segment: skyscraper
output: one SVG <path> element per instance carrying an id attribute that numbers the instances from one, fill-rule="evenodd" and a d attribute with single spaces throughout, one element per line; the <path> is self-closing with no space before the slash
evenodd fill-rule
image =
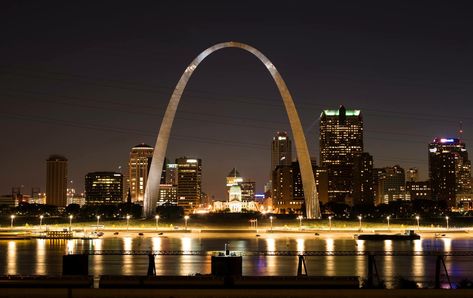
<path id="1" fill-rule="evenodd" d="M 273 170 L 274 171 L 277 166 L 282 165 L 291 165 L 292 161 L 292 146 L 291 141 L 286 132 L 277 132 L 272 141 L 271 160 L 271 174 Z"/>
<path id="2" fill-rule="evenodd" d="M 362 154 L 355 156 L 354 160 L 353 173 L 353 204 L 366 204 L 370 205 L 374 204 L 373 174 L 373 157 L 368 153 L 364 152 Z"/>
<path id="3" fill-rule="evenodd" d="M 153 155 L 153 147 L 152 147 L 143 143 L 133 147 L 131 150 L 130 155 L 128 166 L 128 175 L 127 179 L 129 189 L 131 194 L 132 202 L 141 202 L 143 201 L 146 184 L 148 177 L 149 168 L 151 159 Z M 127 193 L 127 189 L 125 193 Z"/>
<path id="4" fill-rule="evenodd" d="M 202 169 L 202 163 L 201 159 L 183 157 L 175 159 L 176 161 L 178 172 L 177 197 L 177 202 L 178 206 L 182 206 L 187 214 L 194 208 L 197 208 L 201 202 L 201 191 Z"/>
<path id="5" fill-rule="evenodd" d="M 363 151 L 363 120 L 360 110 L 347 110 L 343 105 L 337 110 L 325 110 L 321 113 L 320 120 L 320 135 L 319 139 L 320 151 L 320 165 L 327 170 L 328 180 L 328 196 L 330 201 L 345 202 L 352 196 L 353 180 L 353 168 L 355 156 L 360 155 Z"/>
<path id="6" fill-rule="evenodd" d="M 429 177 L 431 181 L 433 199 L 443 203 L 447 207 L 452 207 L 456 206 L 456 194 L 461 193 L 467 193 L 471 192 L 471 164 L 468 159 L 468 155 L 465 144 L 460 139 L 454 138 L 436 138 L 429 145 Z"/>
<path id="7" fill-rule="evenodd" d="M 47 195 L 46 203 L 52 205 L 63 207 L 67 206 L 67 164 L 68 160 L 64 156 L 58 155 L 51 155 L 47 160 L 46 188 L 46 197 Z"/>
<path id="8" fill-rule="evenodd" d="M 123 175 L 119 173 L 113 172 L 94 172 L 88 173 L 85 177 L 85 185 L 86 203 L 91 204 L 118 203 L 122 202 L 123 194 Z"/>

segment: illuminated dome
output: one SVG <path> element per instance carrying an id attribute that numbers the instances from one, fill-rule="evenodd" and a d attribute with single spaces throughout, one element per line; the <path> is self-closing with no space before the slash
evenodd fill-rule
<path id="1" fill-rule="evenodd" d="M 238 185 L 234 185 L 230 187 L 229 192 L 229 201 L 240 201 L 242 200 L 242 196 L 241 187 Z"/>

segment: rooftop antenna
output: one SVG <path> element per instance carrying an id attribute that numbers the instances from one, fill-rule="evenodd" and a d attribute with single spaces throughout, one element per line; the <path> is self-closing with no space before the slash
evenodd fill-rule
<path id="1" fill-rule="evenodd" d="M 459 126 L 458 136 L 460 140 L 461 140 L 463 132 L 463 123 L 464 122 L 460 121 Z"/>

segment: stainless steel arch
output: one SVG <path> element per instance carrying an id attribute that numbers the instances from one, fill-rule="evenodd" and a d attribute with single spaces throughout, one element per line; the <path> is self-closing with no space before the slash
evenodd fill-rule
<path id="1" fill-rule="evenodd" d="M 296 151 L 299 163 L 304 191 L 307 218 L 320 218 L 320 212 L 315 180 L 307 145 L 305 137 L 296 108 L 289 91 L 283 79 L 275 67 L 266 56 L 252 46 L 237 42 L 225 42 L 211 46 L 198 55 L 186 69 L 177 84 L 168 104 L 157 138 L 154 152 L 145 191 L 144 202 L 144 217 L 152 217 L 155 213 L 156 205 L 159 193 L 161 174 L 171 129 L 178 105 L 184 90 L 193 72 L 202 61 L 209 55 L 218 50 L 225 48 L 239 48 L 248 51 L 254 55 L 266 66 L 278 88 L 284 103 L 286 109 L 295 143 Z"/>

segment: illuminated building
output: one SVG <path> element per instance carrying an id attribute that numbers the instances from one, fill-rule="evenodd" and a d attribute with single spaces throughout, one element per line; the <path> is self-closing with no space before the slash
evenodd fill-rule
<path id="1" fill-rule="evenodd" d="M 84 193 L 77 193 L 74 188 L 68 188 L 67 191 L 67 204 L 77 204 L 81 206 L 85 204 L 86 202 L 85 198 Z"/>
<path id="2" fill-rule="evenodd" d="M 290 164 L 292 165 L 283 165 L 277 166 L 273 173 L 273 208 L 277 210 L 279 214 L 303 214 L 305 210 L 303 207 L 305 202 L 304 197 L 304 192 L 301 174 L 299 164 L 297 161 Z M 312 165 L 316 183 L 318 195 L 321 202 L 327 198 L 327 192 L 325 171 L 322 169 L 318 169 L 315 165 L 314 161 Z"/>
<path id="3" fill-rule="evenodd" d="M 409 168 L 406 173 L 406 181 L 417 181 L 418 179 L 418 169 L 416 168 Z"/>
<path id="4" fill-rule="evenodd" d="M 370 205 L 374 204 L 373 176 L 373 157 L 368 153 L 365 152 L 354 157 L 353 172 L 353 192 L 352 196 L 354 205 L 361 204 L 366 204 Z"/>
<path id="5" fill-rule="evenodd" d="M 379 204 L 387 204 L 392 201 L 403 200 L 408 200 L 409 196 L 406 193 L 405 184 L 406 186 L 405 178 L 405 174 L 404 169 L 397 165 L 391 167 L 385 167 L 374 171 L 377 178 L 374 180 L 377 182 L 376 203 Z"/>
<path id="6" fill-rule="evenodd" d="M 239 185 L 241 188 L 242 196 L 242 200 L 245 201 L 253 201 L 255 200 L 256 182 L 248 180 L 245 179 L 245 180 L 239 183 Z"/>
<path id="7" fill-rule="evenodd" d="M 360 155 L 363 151 L 363 122 L 360 110 L 347 110 L 343 105 L 337 110 L 325 110 L 321 113 L 320 120 L 320 135 L 319 139 L 320 151 L 320 167 L 327 169 L 328 181 L 328 193 L 329 201 L 342 202 L 346 202 L 352 194 L 353 178 L 353 168 L 355 156 Z"/>
<path id="8" fill-rule="evenodd" d="M 292 159 L 292 146 L 291 141 L 286 132 L 277 132 L 272 141 L 271 160 L 271 173 L 275 170 L 277 166 L 282 165 L 291 165 Z"/>
<path id="9" fill-rule="evenodd" d="M 87 205 L 88 204 L 120 203 L 123 199 L 123 175 L 119 173 L 113 172 L 94 172 L 88 173 L 85 177 L 85 197 Z"/>
<path id="10" fill-rule="evenodd" d="M 152 147 L 143 143 L 138 145 L 137 145 L 132 148 L 130 154 L 128 166 L 128 175 L 127 180 L 132 202 L 142 202 L 144 197 L 146 182 L 147 182 L 150 163 L 154 151 Z"/>
<path id="11" fill-rule="evenodd" d="M 429 153 L 429 175 L 432 187 L 432 198 L 442 203 L 447 207 L 456 207 L 456 195 L 463 193 L 471 193 L 471 164 L 468 158 L 466 147 L 464 142 L 457 138 L 436 138 L 428 145 Z"/>
<path id="12" fill-rule="evenodd" d="M 167 184 L 161 184 L 160 187 L 160 193 L 158 203 L 158 205 L 168 204 L 173 205 L 177 205 L 177 185 Z"/>
<path id="13" fill-rule="evenodd" d="M 228 191 L 230 187 L 235 185 L 239 185 L 239 183 L 243 182 L 243 178 L 241 177 L 239 172 L 234 168 L 233 168 L 227 176 L 226 179 L 226 184 Z"/>
<path id="14" fill-rule="evenodd" d="M 411 200 L 432 200 L 431 185 L 430 181 L 406 181 L 406 191 L 409 195 Z"/>
<path id="15" fill-rule="evenodd" d="M 177 164 L 173 163 L 167 163 L 166 166 L 165 180 L 165 184 L 176 185 L 178 184 L 178 177 Z"/>
<path id="16" fill-rule="evenodd" d="M 46 203 L 50 205 L 54 205 L 60 207 L 67 207 L 67 164 L 68 160 L 64 156 L 58 155 L 51 155 L 47 160 L 46 187 Z"/>
<path id="17" fill-rule="evenodd" d="M 177 189 L 177 205 L 183 207 L 186 213 L 190 213 L 192 209 L 197 208 L 201 202 L 201 190 L 202 168 L 202 163 L 201 159 L 182 157 L 176 159 L 177 169 L 178 174 Z"/>

